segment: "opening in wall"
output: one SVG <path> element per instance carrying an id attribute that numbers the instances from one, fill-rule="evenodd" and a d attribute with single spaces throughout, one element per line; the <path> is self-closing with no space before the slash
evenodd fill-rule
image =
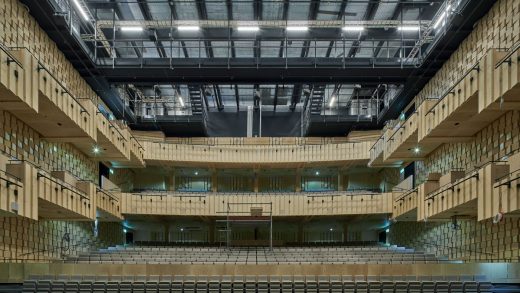
<path id="1" fill-rule="evenodd" d="M 105 165 L 104 164 L 100 162 L 99 165 L 99 172 L 98 181 L 101 186 L 102 178 L 103 176 L 107 178 L 107 179 L 111 178 L 109 177 L 110 173 L 110 168 Z"/>

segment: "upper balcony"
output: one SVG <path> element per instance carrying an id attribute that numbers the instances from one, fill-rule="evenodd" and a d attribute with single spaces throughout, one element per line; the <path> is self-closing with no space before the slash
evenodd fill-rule
<path id="1" fill-rule="evenodd" d="M 424 109 L 419 111 L 419 126 L 418 141 L 420 146 L 427 146 L 431 150 L 443 143 L 467 141 L 472 139 L 475 134 L 508 111 L 520 108 L 520 103 L 516 100 L 518 73 L 518 60 L 514 60 L 518 54 L 518 46 L 510 48 L 509 52 L 496 49 L 491 50 L 465 72 L 463 76 L 454 82 L 439 99 L 429 100 L 424 101 L 421 106 Z"/>
<path id="2" fill-rule="evenodd" d="M 10 50 L 0 45 L 0 71 L 0 99 L 2 108 L 14 112 L 24 112 L 33 113 L 39 110 L 38 101 L 38 88 L 37 61 L 25 50 Z"/>
<path id="3" fill-rule="evenodd" d="M 492 111 L 496 111 L 501 112 L 511 110 L 520 109 L 520 70 L 519 66 L 520 62 L 520 42 L 519 42 L 506 51 L 490 51 L 483 61 L 483 71 L 479 97 L 479 112 Z"/>
<path id="4" fill-rule="evenodd" d="M 224 217 L 228 214 L 242 216 L 254 216 L 255 211 L 261 210 L 260 213 L 268 211 L 274 217 L 299 216 L 323 216 L 346 215 L 377 214 L 384 214 L 391 213 L 392 197 L 391 193 L 369 193 L 331 192 L 309 193 L 228 193 L 184 193 L 180 192 L 160 193 L 122 193 L 122 213 L 128 215 L 159 215 L 182 216 L 214 216 Z"/>
<path id="5" fill-rule="evenodd" d="M 306 165 L 329 165 L 366 164 L 369 159 L 369 150 L 375 141 L 349 141 L 345 138 L 270 138 L 266 137 L 258 138 L 195 138 L 187 140 L 179 139 L 166 139 L 162 138 L 145 140 L 141 136 L 139 141 L 145 150 L 144 157 L 148 164 L 167 163 L 176 165 L 211 166 L 244 166 L 248 167 L 261 166 L 300 167 Z"/>

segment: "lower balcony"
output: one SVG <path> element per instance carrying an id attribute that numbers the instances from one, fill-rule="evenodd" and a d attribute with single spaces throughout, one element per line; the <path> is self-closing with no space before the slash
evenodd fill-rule
<path id="1" fill-rule="evenodd" d="M 263 215 L 268 214 L 274 217 L 307 216 L 361 215 L 366 214 L 388 214 L 392 212 L 392 193 L 349 193 L 345 192 L 309 193 L 272 193 L 268 194 L 240 193 L 229 194 L 223 193 L 188 193 L 176 192 L 170 193 L 122 193 L 122 213 L 126 215 L 156 215 L 225 217 L 228 211 L 234 215 L 251 217 L 259 213 Z"/>
<path id="2" fill-rule="evenodd" d="M 450 219 L 454 217 L 478 217 L 481 212 L 481 207 L 487 198 L 493 195 L 492 182 L 508 173 L 509 171 L 509 166 L 501 162 L 491 162 L 479 168 L 471 171 L 459 170 L 453 170 L 440 177 L 435 190 L 425 195 L 424 202 L 424 219 Z"/>
<path id="3" fill-rule="evenodd" d="M 114 222 L 118 222 L 122 220 L 121 209 L 120 205 L 121 201 L 121 193 L 107 190 L 97 187 L 96 190 L 96 205 L 97 209 L 96 214 L 96 218 L 100 221 Z"/>
<path id="4" fill-rule="evenodd" d="M 517 153 L 509 158 L 508 163 L 510 169 L 508 173 L 497 178 L 493 183 L 493 192 L 490 196 L 486 197 L 484 202 L 479 207 L 479 220 L 489 219 L 494 217 L 498 214 L 511 214 L 516 216 L 520 215 L 520 153 Z"/>

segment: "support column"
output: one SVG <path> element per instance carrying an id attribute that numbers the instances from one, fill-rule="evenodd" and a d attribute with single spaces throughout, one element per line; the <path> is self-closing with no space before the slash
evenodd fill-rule
<path id="1" fill-rule="evenodd" d="M 338 171 L 338 182 L 337 187 L 338 191 L 345 191 L 348 186 L 348 176 L 343 173 L 341 172 L 343 171 Z"/>
<path id="2" fill-rule="evenodd" d="M 343 242 L 347 242 L 348 240 L 348 223 L 343 223 Z"/>
<path id="3" fill-rule="evenodd" d="M 257 193 L 259 192 L 259 173 L 258 175 L 259 170 L 257 169 L 255 169 L 254 172 L 254 192 Z"/>
<path id="4" fill-rule="evenodd" d="M 304 224 L 303 222 L 299 222 L 298 224 L 297 237 L 297 241 L 299 244 L 303 244 L 303 234 L 304 234 L 303 232 Z"/>
<path id="5" fill-rule="evenodd" d="M 211 220 L 210 221 L 208 225 L 209 225 L 208 237 L 210 238 L 208 240 L 210 244 L 214 244 L 215 242 L 215 221 Z"/>
<path id="6" fill-rule="evenodd" d="M 300 192 L 302 191 L 301 184 L 301 178 L 302 170 L 301 168 L 297 168 L 296 171 L 295 190 L 296 192 Z"/>
<path id="7" fill-rule="evenodd" d="M 173 169 L 166 177 L 165 184 L 166 182 L 166 190 L 171 191 L 175 191 L 175 169 Z"/>
<path id="8" fill-rule="evenodd" d="M 212 169 L 211 172 L 211 186 L 212 192 L 217 192 L 218 190 L 217 186 L 218 180 L 218 176 L 217 169 Z"/>
<path id="9" fill-rule="evenodd" d="M 169 222 L 165 222 L 163 226 L 163 234 L 164 234 L 163 238 L 165 242 L 169 242 L 170 241 L 169 236 L 170 224 Z"/>

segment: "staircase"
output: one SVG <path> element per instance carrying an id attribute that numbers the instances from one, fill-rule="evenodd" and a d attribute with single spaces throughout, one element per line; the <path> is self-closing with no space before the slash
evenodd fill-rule
<path id="1" fill-rule="evenodd" d="M 202 90 L 200 86 L 195 85 L 191 85 L 188 87 L 189 91 L 190 101 L 191 103 L 192 115 L 202 115 L 203 109 Z"/>
<path id="2" fill-rule="evenodd" d="M 314 85 L 312 89 L 311 95 L 311 99 L 310 108 L 311 115 L 321 115 L 321 112 L 323 104 L 325 89 L 325 85 Z"/>

